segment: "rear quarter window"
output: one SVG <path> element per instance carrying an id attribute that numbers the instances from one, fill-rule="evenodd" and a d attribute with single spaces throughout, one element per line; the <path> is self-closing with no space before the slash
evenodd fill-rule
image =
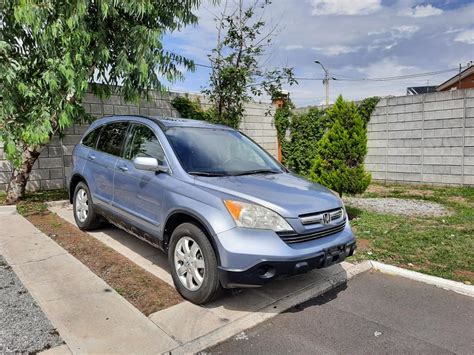
<path id="1" fill-rule="evenodd" d="M 102 127 L 99 127 L 90 132 L 83 138 L 82 143 L 84 145 L 88 147 L 93 148 L 95 149 L 97 141 L 97 139 L 100 133 L 100 131 Z"/>
<path id="2" fill-rule="evenodd" d="M 105 125 L 102 130 L 97 145 L 97 149 L 106 153 L 116 156 L 120 156 L 123 144 L 125 140 L 125 134 L 127 130 L 128 126 L 128 122 L 116 122 Z"/>

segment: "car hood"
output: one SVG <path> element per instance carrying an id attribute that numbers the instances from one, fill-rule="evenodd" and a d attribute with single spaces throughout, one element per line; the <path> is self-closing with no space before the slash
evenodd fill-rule
<path id="1" fill-rule="evenodd" d="M 238 176 L 212 177 L 195 177 L 195 184 L 212 191 L 218 191 L 224 194 L 234 196 L 240 199 L 247 200 L 267 207 L 275 211 L 284 217 L 291 218 L 295 218 L 299 215 L 309 213 L 314 213 L 337 208 L 342 206 L 342 201 L 328 189 L 319 184 L 313 183 L 299 176 L 289 173 L 284 173 L 280 174 L 261 174 Z"/>

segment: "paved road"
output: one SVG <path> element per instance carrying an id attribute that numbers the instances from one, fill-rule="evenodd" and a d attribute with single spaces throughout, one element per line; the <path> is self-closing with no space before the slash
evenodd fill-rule
<path id="1" fill-rule="evenodd" d="M 244 353 L 248 354 L 269 353 L 273 354 L 288 353 L 323 354 L 358 354 L 407 353 L 444 354 L 451 353 L 474 354 L 474 299 L 421 283 L 398 277 L 386 275 L 376 272 L 368 272 L 355 277 L 349 283 L 293 308 L 278 316 L 207 351 L 213 353 Z"/>

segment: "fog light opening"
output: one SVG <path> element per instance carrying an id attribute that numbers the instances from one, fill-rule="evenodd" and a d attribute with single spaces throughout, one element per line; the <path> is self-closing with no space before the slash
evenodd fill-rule
<path id="1" fill-rule="evenodd" d="M 275 274 L 275 269 L 273 266 L 269 265 L 261 265 L 256 271 L 257 275 L 262 278 L 269 279 L 267 278 L 272 278 Z"/>

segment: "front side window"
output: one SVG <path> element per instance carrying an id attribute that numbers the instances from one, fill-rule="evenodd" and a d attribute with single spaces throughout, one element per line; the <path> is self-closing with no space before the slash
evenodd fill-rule
<path id="1" fill-rule="evenodd" d="M 131 132 L 129 142 L 126 149 L 125 154 L 125 158 L 129 160 L 133 160 L 137 157 L 151 157 L 157 159 L 160 165 L 164 165 L 164 153 L 158 139 L 153 131 L 149 127 L 142 125 L 134 125 Z"/>
<path id="2" fill-rule="evenodd" d="M 241 175 L 259 173 L 280 173 L 284 171 L 282 167 L 267 153 L 251 140 L 239 132 L 231 130 L 208 128 L 186 127 L 173 127 L 166 130 L 165 133 L 185 171 L 191 174 L 200 175 Z"/>
<path id="3" fill-rule="evenodd" d="M 84 145 L 91 148 L 95 148 L 96 147 L 97 139 L 100 133 L 102 127 L 100 127 L 95 129 L 89 133 L 83 138 L 82 143 Z"/>
<path id="4" fill-rule="evenodd" d="M 102 130 L 98 141 L 97 148 L 99 150 L 115 156 L 120 156 L 123 142 L 125 139 L 125 133 L 128 127 L 128 122 L 115 122 L 106 125 Z"/>

